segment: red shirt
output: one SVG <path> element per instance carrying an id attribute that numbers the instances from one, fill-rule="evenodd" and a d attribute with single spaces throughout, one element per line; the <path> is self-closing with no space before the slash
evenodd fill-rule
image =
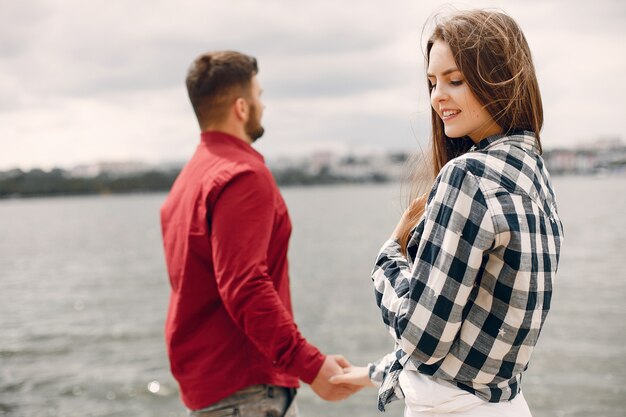
<path id="1" fill-rule="evenodd" d="M 270 384 L 287 387 L 298 387 L 298 378 L 310 384 L 321 367 L 324 356 L 300 334 L 293 319 L 289 285 L 287 255 L 291 224 L 285 203 L 261 155 L 244 141 L 221 132 L 203 132 L 196 152 L 177 178 L 161 210 L 161 218 L 165 255 L 171 286 L 170 302 L 166 325 L 166 340 L 172 373 L 179 383 L 183 401 L 190 409 L 199 409 L 212 404 L 242 388 L 255 384 Z"/>

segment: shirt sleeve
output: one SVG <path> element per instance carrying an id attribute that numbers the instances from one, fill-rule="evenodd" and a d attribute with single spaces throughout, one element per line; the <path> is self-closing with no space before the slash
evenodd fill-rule
<path id="1" fill-rule="evenodd" d="M 378 360 L 372 363 L 368 364 L 368 374 L 370 379 L 376 386 L 380 387 L 382 383 L 389 371 L 389 369 L 396 358 L 394 352 L 391 352 Z"/>
<path id="2" fill-rule="evenodd" d="M 479 273 L 487 259 L 487 252 L 492 246 L 495 238 L 493 223 L 483 194 L 476 178 L 461 165 L 450 163 L 443 168 L 430 195 L 421 224 L 411 239 L 417 246 L 414 259 L 411 264 L 400 251 L 400 245 L 395 241 L 387 241 L 381 249 L 372 274 L 377 303 L 381 310 L 383 321 L 402 350 L 408 354 L 412 360 L 427 364 L 438 362 L 446 356 L 459 331 L 462 322 L 463 312 Z"/>
<path id="3" fill-rule="evenodd" d="M 253 171 L 239 174 L 226 185 L 213 205 L 210 215 L 212 252 L 218 290 L 226 309 L 235 322 L 256 346 L 263 353 L 280 369 L 310 384 L 316 376 L 324 360 L 324 356 L 312 345 L 308 343 L 298 330 L 291 314 L 286 308 L 276 291 L 268 271 L 267 259 L 268 247 L 274 225 L 275 207 L 275 185 L 262 174 Z"/>
<path id="4" fill-rule="evenodd" d="M 368 364 L 368 375 L 370 379 L 379 389 L 379 406 L 380 404 L 380 396 L 385 395 L 385 401 L 382 405 L 382 411 L 384 411 L 384 405 L 390 402 L 405 398 L 405 396 L 399 384 L 391 383 L 388 378 L 393 371 L 395 365 L 398 372 L 402 370 L 402 365 L 408 359 L 406 353 L 401 350 L 398 344 L 396 344 L 394 351 L 384 356 L 377 361 L 373 363 Z"/>

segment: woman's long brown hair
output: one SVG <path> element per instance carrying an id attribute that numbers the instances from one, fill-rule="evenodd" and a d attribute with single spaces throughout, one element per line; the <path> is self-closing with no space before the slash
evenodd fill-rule
<path id="1" fill-rule="evenodd" d="M 502 12 L 485 10 L 458 11 L 437 24 L 427 42 L 425 60 L 428 69 L 431 48 L 437 40 L 446 42 L 449 46 L 457 66 L 472 92 L 505 134 L 515 130 L 526 130 L 534 132 L 540 151 L 541 145 L 539 134 L 543 124 L 543 110 L 541 97 L 529 46 L 520 28 L 512 18 Z M 474 143 L 468 138 L 450 138 L 445 135 L 443 122 L 434 109 L 431 108 L 432 141 L 430 161 L 428 161 L 429 173 L 420 168 L 413 176 L 413 186 L 409 197 L 411 201 L 424 191 L 423 185 L 425 180 L 431 183 L 446 163 L 468 151 Z M 405 252 L 412 229 L 420 219 L 415 217 L 399 235 L 401 249 Z M 428 80 L 428 91 L 432 86 Z"/>

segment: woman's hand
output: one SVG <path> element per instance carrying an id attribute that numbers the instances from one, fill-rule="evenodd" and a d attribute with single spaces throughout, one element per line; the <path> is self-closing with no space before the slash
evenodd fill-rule
<path id="1" fill-rule="evenodd" d="M 367 367 L 351 367 L 343 369 L 344 373 L 339 375 L 332 376 L 329 381 L 332 384 L 350 384 L 359 386 L 364 387 L 370 386 L 371 387 L 376 387 L 371 380 L 370 380 Z"/>
<path id="2" fill-rule="evenodd" d="M 393 233 L 391 237 L 394 240 L 398 240 L 402 232 L 403 231 L 414 226 L 422 215 L 424 211 L 426 202 L 427 202 L 428 194 L 424 194 L 414 200 L 403 214 Z"/>

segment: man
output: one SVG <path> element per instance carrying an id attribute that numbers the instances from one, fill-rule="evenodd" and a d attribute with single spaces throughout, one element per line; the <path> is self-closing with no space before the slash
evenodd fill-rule
<path id="1" fill-rule="evenodd" d="M 263 134 L 261 90 L 257 77 L 258 67 L 254 58 L 232 51 L 206 53 L 197 58 L 190 67 L 186 81 L 189 97 L 201 128 L 201 141 L 193 156 L 177 178 L 161 210 L 162 230 L 166 260 L 172 289 L 166 327 L 166 337 L 172 372 L 179 383 L 183 401 L 194 416 L 242 416 L 295 415 L 293 397 L 299 379 L 307 383 L 324 400 L 341 400 L 360 388 L 350 385 L 332 386 L 328 380 L 333 375 L 342 373 L 350 364 L 339 355 L 324 356 L 300 334 L 293 320 L 289 288 L 287 253 L 291 224 L 283 199 L 261 155 L 250 145 Z"/>

